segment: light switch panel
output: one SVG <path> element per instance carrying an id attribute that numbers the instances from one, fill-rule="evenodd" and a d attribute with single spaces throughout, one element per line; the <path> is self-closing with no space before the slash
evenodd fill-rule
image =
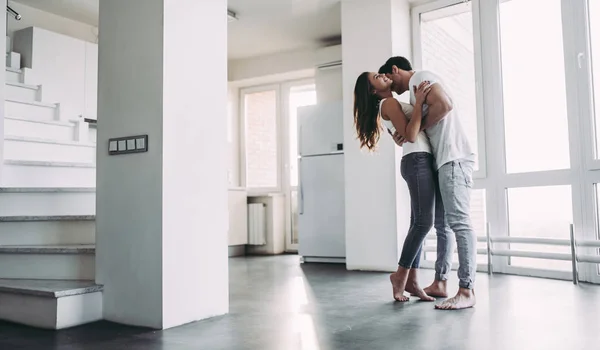
<path id="1" fill-rule="evenodd" d="M 136 141 L 136 149 L 141 150 L 141 149 L 145 149 L 145 138 L 137 138 Z"/>
<path id="2" fill-rule="evenodd" d="M 136 136 L 124 137 L 109 139 L 109 155 L 116 155 L 132 153 L 139 153 L 148 151 L 148 135 L 140 135 Z"/>

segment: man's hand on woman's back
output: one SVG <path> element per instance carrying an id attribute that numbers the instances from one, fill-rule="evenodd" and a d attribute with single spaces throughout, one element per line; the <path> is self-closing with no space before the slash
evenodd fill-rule
<path id="1" fill-rule="evenodd" d="M 394 141 L 398 146 L 402 147 L 404 143 L 408 142 L 406 140 L 406 139 L 397 132 L 394 132 L 393 135 L 389 129 L 388 128 L 388 133 L 393 137 Z"/>

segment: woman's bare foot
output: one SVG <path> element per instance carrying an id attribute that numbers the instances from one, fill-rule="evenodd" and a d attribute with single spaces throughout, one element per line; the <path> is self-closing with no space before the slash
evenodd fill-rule
<path id="1" fill-rule="evenodd" d="M 424 290 L 419 286 L 418 279 L 417 270 L 418 269 L 414 268 L 410 270 L 408 278 L 405 289 L 411 296 L 415 296 L 419 297 L 421 301 L 434 301 L 436 299 L 426 294 Z"/>
<path id="2" fill-rule="evenodd" d="M 464 288 L 459 288 L 458 294 L 452 298 L 448 299 L 441 303 L 435 306 L 436 309 L 447 310 L 456 310 L 470 308 L 476 304 L 476 300 L 474 291 Z"/>
<path id="3" fill-rule="evenodd" d="M 426 292 L 422 289 L 420 287 L 416 282 L 412 281 L 408 281 L 405 290 L 412 295 L 415 296 L 419 297 L 421 301 L 435 301 L 436 299 L 426 294 Z"/>
<path id="4" fill-rule="evenodd" d="M 408 278 L 409 270 L 401 267 L 399 267 L 397 272 L 390 274 L 390 281 L 392 285 L 393 289 L 393 296 L 395 300 L 401 302 L 405 302 L 409 300 L 409 297 L 404 296 L 404 292 Z"/>
<path id="5" fill-rule="evenodd" d="M 427 295 L 438 298 L 446 298 L 448 297 L 447 288 L 447 281 L 438 280 L 434 280 L 431 285 L 425 288 L 424 287 L 424 291 Z"/>

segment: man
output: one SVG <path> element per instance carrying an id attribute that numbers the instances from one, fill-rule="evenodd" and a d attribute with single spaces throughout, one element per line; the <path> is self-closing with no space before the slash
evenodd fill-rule
<path id="1" fill-rule="evenodd" d="M 432 86 L 423 106 L 424 121 L 421 127 L 429 138 L 438 171 L 439 185 L 447 223 L 455 234 L 458 248 L 459 262 L 458 276 L 459 280 L 459 289 L 456 295 L 435 306 L 439 309 L 450 310 L 469 308 L 475 305 L 474 285 L 476 270 L 476 237 L 472 228 L 470 217 L 470 194 L 475 156 L 469 143 L 451 99 L 441 84 L 439 76 L 427 71 L 415 72 L 407 58 L 397 56 L 388 59 L 379 71 L 393 81 L 392 88 L 398 95 L 410 90 L 410 104 L 415 104 L 414 87 L 425 81 L 429 81 Z M 446 280 L 453 253 L 452 244 L 447 233 L 441 237 L 438 231 L 438 255 L 436 263 L 436 280 L 424 291 L 434 296 L 446 296 Z M 394 139 L 400 146 L 406 141 L 394 134 Z"/>

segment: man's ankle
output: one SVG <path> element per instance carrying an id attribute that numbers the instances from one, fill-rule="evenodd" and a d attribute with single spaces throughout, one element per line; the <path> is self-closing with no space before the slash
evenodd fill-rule
<path id="1" fill-rule="evenodd" d="M 469 288 L 459 287 L 458 294 L 460 294 L 466 296 L 473 296 L 474 294 L 474 290 Z"/>

